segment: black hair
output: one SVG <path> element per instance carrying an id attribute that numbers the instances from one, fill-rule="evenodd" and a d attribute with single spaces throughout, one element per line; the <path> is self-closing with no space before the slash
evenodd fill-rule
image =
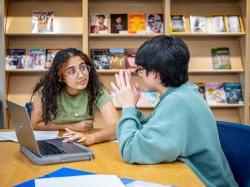
<path id="1" fill-rule="evenodd" d="M 161 35 L 152 38 L 146 41 L 138 50 L 135 59 L 135 64 L 141 66 L 146 69 L 147 73 L 151 71 L 159 72 L 162 85 L 168 87 L 177 87 L 188 81 L 188 66 L 190 55 L 188 48 L 181 38 L 169 36 Z"/>

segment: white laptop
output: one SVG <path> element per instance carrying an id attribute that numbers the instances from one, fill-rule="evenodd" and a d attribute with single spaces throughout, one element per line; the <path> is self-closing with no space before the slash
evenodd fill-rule
<path id="1" fill-rule="evenodd" d="M 39 165 L 43 165 L 57 163 L 77 161 L 84 160 L 93 160 L 94 155 L 92 151 L 83 145 L 73 142 L 66 143 L 62 142 L 63 138 L 58 137 L 58 138 L 43 140 L 36 141 L 33 131 L 28 113 L 25 107 L 10 101 L 6 101 L 9 111 L 11 119 L 14 125 L 17 138 L 20 145 L 20 151 L 26 156 L 34 163 Z"/>

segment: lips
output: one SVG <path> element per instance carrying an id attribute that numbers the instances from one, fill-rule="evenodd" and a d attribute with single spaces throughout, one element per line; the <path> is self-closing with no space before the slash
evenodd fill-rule
<path id="1" fill-rule="evenodd" d="M 77 84 L 81 84 L 81 85 L 85 84 L 87 80 L 79 80 L 81 81 L 77 81 Z"/>

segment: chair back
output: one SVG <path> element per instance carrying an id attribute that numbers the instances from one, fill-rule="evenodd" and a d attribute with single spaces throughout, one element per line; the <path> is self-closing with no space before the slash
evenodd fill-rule
<path id="1" fill-rule="evenodd" d="M 227 159 L 236 181 L 238 182 L 239 186 L 246 187 L 250 187 L 250 126 L 234 123 L 221 121 L 217 121 L 217 126 L 221 145 Z"/>

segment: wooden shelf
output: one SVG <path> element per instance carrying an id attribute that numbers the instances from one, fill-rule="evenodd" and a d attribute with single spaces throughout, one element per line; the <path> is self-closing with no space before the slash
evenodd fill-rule
<path id="1" fill-rule="evenodd" d="M 158 36 L 162 34 L 89 34 L 89 37 L 92 38 L 148 38 Z"/>
<path id="2" fill-rule="evenodd" d="M 176 32 L 170 32 L 169 34 L 172 36 L 193 36 L 191 37 L 196 36 L 216 36 L 220 37 L 223 36 L 227 37 L 228 35 L 228 37 L 235 36 L 244 36 L 247 34 L 244 32 L 215 32 L 197 33 L 199 32 L 195 33 L 191 33 L 187 32 L 186 33 L 182 32 L 184 33 L 178 32 L 180 33 Z"/>
<path id="3" fill-rule="evenodd" d="M 244 107 L 244 104 L 223 104 L 219 105 L 209 105 L 210 108 L 235 108 Z"/>
<path id="4" fill-rule="evenodd" d="M 13 70 L 5 70 L 6 73 L 9 73 L 14 74 L 16 73 L 20 74 L 18 73 L 24 74 L 29 73 L 30 75 L 30 73 L 34 74 L 39 73 L 44 73 L 48 71 L 48 69 L 40 69 L 42 70 L 38 69 L 40 70 L 28 69 L 17 69 Z"/>

